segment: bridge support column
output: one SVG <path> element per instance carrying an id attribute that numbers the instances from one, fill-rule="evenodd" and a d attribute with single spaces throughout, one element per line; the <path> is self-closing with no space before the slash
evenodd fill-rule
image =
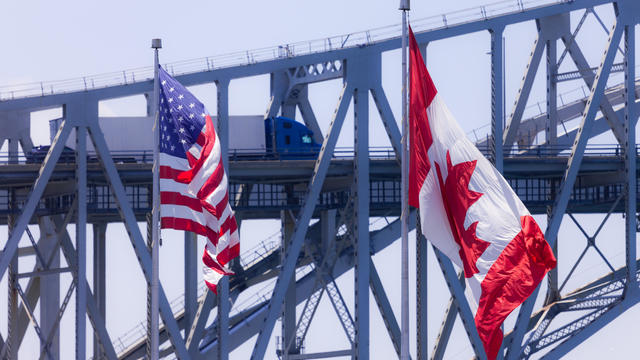
<path id="1" fill-rule="evenodd" d="M 504 119 L 504 60 L 503 35 L 504 27 L 491 29 L 491 75 L 492 97 L 492 140 L 491 149 L 494 165 L 498 171 L 502 173 L 503 169 L 503 155 L 504 157 L 502 138 Z"/>
<path id="2" fill-rule="evenodd" d="M 282 360 L 288 360 L 290 354 L 299 354 L 299 345 L 294 338 L 296 335 L 296 281 L 295 276 L 291 276 L 282 306 L 281 330 L 282 356 Z M 282 241 L 283 259 L 289 248 L 289 243 L 295 227 L 295 220 L 289 211 L 283 210 L 281 214 Z M 292 345 L 287 352 L 287 347 L 293 341 Z"/>
<path id="3" fill-rule="evenodd" d="M 86 150 L 87 132 L 87 123 L 93 121 L 97 123 L 98 115 L 98 101 L 87 100 L 80 102 L 67 104 L 65 111 L 67 119 L 76 130 L 76 201 L 77 205 L 76 216 L 76 277 L 77 281 L 76 298 L 76 359 L 86 359 L 86 319 L 87 297 L 86 266 L 86 242 L 87 208 L 87 154 Z"/>
<path id="4" fill-rule="evenodd" d="M 546 89 L 546 105 L 547 115 L 545 131 L 545 135 L 546 145 L 552 148 L 557 144 L 557 128 L 558 124 L 557 101 L 557 38 L 551 38 L 546 41 L 546 55 L 547 60 L 546 65 L 547 70 Z M 558 271 L 557 267 L 549 271 L 548 276 L 548 290 L 546 298 L 546 304 L 550 303 L 560 298 L 558 283 Z M 558 259 L 558 245 L 556 241 L 552 248 L 554 254 Z M 551 214 L 551 207 L 546 211 Z M 547 221 L 551 221 L 550 216 Z"/>
<path id="5" fill-rule="evenodd" d="M 42 275 L 40 281 L 40 323 L 43 334 L 46 340 L 50 333 L 54 331 L 49 347 L 49 352 L 53 358 L 59 359 L 59 329 L 53 330 L 59 325 L 55 323 L 60 306 L 60 274 Z M 48 265 L 50 269 L 60 268 L 60 260 L 59 251 L 57 246 L 59 241 L 55 229 L 55 225 L 50 217 L 39 218 L 40 239 L 38 246 L 40 252 L 45 260 L 51 259 L 49 264 L 39 264 L 44 269 Z M 46 345 L 41 340 L 41 347 Z"/>
<path id="6" fill-rule="evenodd" d="M 637 182 L 636 130 L 637 118 L 637 111 L 635 87 L 635 25 L 625 25 L 624 32 L 625 58 L 624 56 L 625 80 L 625 131 L 626 135 L 625 154 L 625 170 L 626 180 L 625 184 L 626 190 L 625 198 L 626 226 L 626 257 L 627 279 L 625 296 L 637 296 L 639 292 L 637 279 L 636 275 L 637 271 L 637 251 L 636 247 L 637 227 L 636 209 L 637 205 L 637 190 L 636 186 Z"/>
<path id="7" fill-rule="evenodd" d="M 18 357 L 18 350 L 20 341 L 18 337 L 18 322 L 19 318 L 18 307 L 18 293 L 16 285 L 18 271 L 18 253 L 16 252 L 10 261 L 8 268 L 8 292 L 7 331 L 7 338 L 5 346 L 5 355 L 7 360 L 16 360 Z M 14 229 L 15 219 L 13 215 L 9 215 L 8 220 L 8 232 L 10 238 Z M 10 208 L 13 208 L 14 200 L 11 199 Z M 12 198 L 15 196 L 12 193 Z"/>
<path id="8" fill-rule="evenodd" d="M 191 232 L 185 231 L 184 234 L 184 286 L 185 291 L 184 320 L 186 325 L 185 328 L 189 330 L 194 320 L 198 306 L 198 297 L 197 264 L 199 263 L 197 253 L 197 235 Z"/>
<path id="9" fill-rule="evenodd" d="M 102 319 L 106 319 L 106 235 L 107 223 L 102 222 L 93 224 L 93 293 L 97 309 Z M 93 356 L 95 360 L 99 360 L 106 359 L 100 345 L 99 335 L 95 334 L 93 344 Z"/>
<path id="10" fill-rule="evenodd" d="M 356 329 L 355 346 L 355 358 L 360 360 L 369 359 L 369 278 L 370 274 L 369 263 L 370 254 L 369 235 L 369 155 L 368 148 L 369 144 L 368 97 L 368 88 L 357 88 L 354 92 L 354 147 L 355 151 L 354 170 L 355 175 L 354 179 L 356 192 L 354 212 L 356 260 L 355 267 L 355 325 Z"/>

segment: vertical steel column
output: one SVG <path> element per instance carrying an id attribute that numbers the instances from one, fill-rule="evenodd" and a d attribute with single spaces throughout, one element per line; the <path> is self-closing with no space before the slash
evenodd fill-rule
<path id="1" fill-rule="evenodd" d="M 229 314 L 230 310 L 229 295 L 229 276 L 224 276 L 217 285 L 218 296 L 217 297 L 218 321 L 217 331 L 218 345 L 218 360 L 226 360 L 229 358 L 229 346 L 228 342 L 229 332 Z M 221 160 L 225 169 L 225 173 L 229 175 L 228 156 L 229 132 L 229 96 L 228 91 L 229 83 L 229 79 L 220 79 L 216 81 L 217 97 L 218 136 L 221 146 Z"/>
<path id="2" fill-rule="evenodd" d="M 103 222 L 93 224 L 93 292 L 96 305 L 99 313 L 103 320 L 105 319 L 106 311 L 106 235 L 107 223 Z M 96 360 L 106 359 L 100 345 L 99 335 L 95 333 L 93 345 L 93 358 Z"/>
<path id="3" fill-rule="evenodd" d="M 294 344 L 288 351 L 287 346 L 291 343 L 292 338 L 296 336 L 296 281 L 295 276 L 291 276 L 282 305 L 281 329 L 282 351 L 282 360 L 289 360 L 289 354 L 294 354 L 299 353 L 298 343 L 293 338 Z M 281 253 L 281 261 L 284 261 L 284 256 L 289 250 L 289 245 L 295 226 L 295 221 L 290 212 L 283 210 L 281 213 L 281 222 L 282 240 L 281 247 L 283 250 Z"/>
<path id="4" fill-rule="evenodd" d="M 76 182 L 77 210 L 76 231 L 77 265 L 76 314 L 76 359 L 86 359 L 86 313 L 87 301 L 86 297 L 87 293 L 86 282 L 86 232 L 87 210 L 87 156 L 86 147 L 87 131 L 85 126 L 76 126 Z M 71 116 L 82 116 L 76 113 Z M 86 109 L 83 104 L 82 109 Z M 89 115 L 88 112 L 83 115 Z M 80 119 L 74 118 L 76 121 Z"/>
<path id="5" fill-rule="evenodd" d="M 625 219 L 626 231 L 626 260 L 627 278 L 625 295 L 630 296 L 637 295 L 639 290 L 636 276 L 637 270 L 637 253 L 636 244 L 637 228 L 636 219 L 637 205 L 636 201 L 637 197 L 636 146 L 636 128 L 637 118 L 635 84 L 635 25 L 626 25 L 624 29 L 624 36 L 625 54 L 624 58 L 625 80 L 625 129 L 626 135 L 625 154 L 626 192 L 625 196 L 626 206 L 626 215 Z"/>
<path id="6" fill-rule="evenodd" d="M 19 345 L 18 332 L 19 315 L 18 310 L 18 294 L 16 285 L 18 270 L 18 254 L 16 250 L 15 255 L 11 258 L 8 269 L 8 308 L 7 313 L 8 321 L 7 330 L 8 328 L 7 339 L 5 345 L 7 349 L 5 354 L 7 360 L 13 360 L 17 359 L 18 349 Z M 13 191 L 11 191 L 9 209 L 10 207 L 10 214 L 8 217 L 8 229 L 9 239 L 14 230 L 15 220 L 13 213 L 15 202 L 15 195 Z M 8 144 L 11 144 L 10 139 Z"/>
<path id="7" fill-rule="evenodd" d="M 546 145 L 553 149 L 557 144 L 557 125 L 558 120 L 557 105 L 557 48 L 557 39 L 554 37 L 546 41 L 546 109 L 547 113 L 546 118 L 545 137 Z M 552 302 L 559 298 L 558 281 L 558 267 L 550 270 L 548 274 L 548 290 L 546 299 L 546 303 Z M 558 246 L 556 241 L 552 248 L 557 260 L 558 254 Z M 547 211 L 548 217 L 551 213 L 551 207 L 548 207 Z M 546 219 L 549 223 L 550 218 Z"/>
<path id="8" fill-rule="evenodd" d="M 503 35 L 504 27 L 498 27 L 490 30 L 491 38 L 491 75 L 492 97 L 492 140 L 491 149 L 494 165 L 501 174 L 503 170 L 503 159 L 504 155 L 502 139 L 504 116 L 504 70 L 503 55 L 504 51 L 503 46 Z"/>
<path id="9" fill-rule="evenodd" d="M 57 314 L 60 307 L 60 274 L 42 275 L 39 282 L 40 286 L 40 323 L 42 331 L 46 339 L 57 324 L 56 325 Z M 52 224 L 43 218 L 39 218 L 40 239 L 38 243 L 38 247 L 46 263 L 50 258 L 51 260 L 49 265 L 50 269 L 60 268 L 60 260 L 59 251 L 57 246 L 59 240 L 54 228 L 46 225 Z M 48 351 L 55 359 L 59 358 L 59 330 L 55 330 Z M 47 265 L 43 264 L 38 261 L 40 268 L 45 269 Z M 35 309 L 35 301 L 31 306 Z M 41 346 L 46 345 L 42 341 Z"/>
<path id="10" fill-rule="evenodd" d="M 185 328 L 190 329 L 196 314 L 198 306 L 198 293 L 197 270 L 198 259 L 197 254 L 197 235 L 191 232 L 185 231 L 184 234 L 184 283 L 185 299 L 184 314 Z"/>
<path id="11" fill-rule="evenodd" d="M 557 107 L 557 39 L 553 38 L 546 41 L 546 70 L 547 79 L 546 77 L 546 106 L 547 114 L 545 134 L 545 138 L 547 145 L 555 145 L 557 142 L 557 124 L 558 120 Z"/>
<path id="12" fill-rule="evenodd" d="M 19 156 L 18 139 L 14 139 L 10 138 L 9 140 L 8 138 L 8 159 L 9 164 L 17 164 L 18 162 Z"/>
<path id="13" fill-rule="evenodd" d="M 416 341 L 417 348 L 416 359 L 420 360 L 424 360 L 428 359 L 428 294 L 428 274 L 427 270 L 428 266 L 428 247 L 427 240 L 422 234 L 419 212 L 416 212 L 416 317 L 416 324 L 417 328 Z"/>
<path id="14" fill-rule="evenodd" d="M 328 254 L 332 259 L 335 255 L 335 248 L 329 248 L 331 244 L 334 244 L 336 235 L 336 219 L 337 209 L 329 209 L 321 212 L 321 230 L 322 252 L 324 254 Z"/>
<path id="15" fill-rule="evenodd" d="M 355 347 L 355 358 L 359 360 L 369 359 L 369 261 L 370 254 L 369 235 L 369 151 L 368 95 L 368 89 L 360 87 L 354 90 L 354 144 L 355 156 L 354 165 L 356 197 L 354 209 L 355 227 L 354 231 L 355 237 L 356 256 L 354 277 L 355 285 L 355 324 L 356 328 Z"/>

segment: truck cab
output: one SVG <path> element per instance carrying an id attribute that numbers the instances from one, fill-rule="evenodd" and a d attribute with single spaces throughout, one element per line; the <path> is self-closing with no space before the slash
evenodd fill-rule
<path id="1" fill-rule="evenodd" d="M 317 156 L 321 146 L 313 140 L 313 132 L 303 124 L 291 119 L 284 117 L 273 117 L 265 120 L 265 131 L 266 149 L 269 154 L 277 154 L 280 158 L 295 159 L 307 159 Z"/>

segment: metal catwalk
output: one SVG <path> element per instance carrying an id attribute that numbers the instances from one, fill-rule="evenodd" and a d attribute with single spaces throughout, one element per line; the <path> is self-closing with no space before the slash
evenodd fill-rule
<path id="1" fill-rule="evenodd" d="M 275 357 L 265 352 L 279 318 L 281 322 L 277 355 L 281 360 L 346 356 L 359 359 L 375 358 L 368 349 L 371 331 L 369 317 L 370 289 L 395 349 L 399 354 L 400 328 L 372 257 L 400 238 L 399 130 L 381 80 L 382 54 L 400 48 L 399 27 L 390 27 L 315 41 L 167 65 L 183 85 L 216 84 L 218 100 L 216 111 L 224 155 L 229 161 L 231 195 L 238 219 L 280 219 L 283 241 L 268 241 L 241 255 L 227 291 L 218 296 L 198 289 L 196 237 L 185 233 L 185 288 L 183 302 L 172 303 L 161 288 L 161 356 L 181 359 L 228 358 L 228 353 L 256 336 L 252 359 Z M 586 244 L 564 280 L 554 270 L 549 275 L 546 295 L 537 293 L 520 308 L 515 327 L 506 329 L 501 356 L 513 360 L 542 354 L 544 359 L 558 359 L 640 301 L 637 243 L 637 102 L 635 25 L 640 21 L 640 4 L 635 0 L 509 0 L 458 13 L 413 21 L 413 29 L 424 52 L 430 42 L 477 32 L 490 32 L 492 121 L 490 135 L 476 144 L 502 172 L 532 213 L 547 214 L 546 240 L 556 250 L 561 222 L 574 221 L 585 235 Z M 0 357 L 14 360 L 30 325 L 41 341 L 41 358 L 59 359 L 59 324 L 68 304 L 76 297 L 76 357 L 88 358 L 86 328 L 93 332 L 94 359 L 132 359 L 145 357 L 147 336 L 119 337 L 106 331 L 105 318 L 119 315 L 105 313 L 105 236 L 108 223 L 124 223 L 143 274 L 149 284 L 151 263 L 147 237 L 137 225 L 147 220 L 151 205 L 151 154 L 133 152 L 126 163 L 114 160 L 98 122 L 98 101 L 152 92 L 152 68 L 14 89 L 0 93 L 0 147 L 7 139 L 9 152 L 0 165 L 0 222 L 9 226 L 9 237 L 0 256 L 0 273 L 9 283 L 8 329 L 0 335 Z M 269 73 L 272 92 L 265 117 L 279 115 L 295 118 L 297 108 L 322 147 L 316 159 L 292 160 L 276 158 L 248 160 L 228 151 L 229 83 L 235 79 Z M 477 358 L 485 358 L 459 275 L 449 260 L 434 250 L 451 295 L 434 350 L 426 347 L 426 285 L 426 243 L 417 240 L 417 330 L 417 359 L 443 359 L 456 318 L 460 318 Z M 507 27 L 532 20 L 538 31 L 511 113 L 504 113 L 503 36 Z M 612 213 L 625 213 L 626 236 L 616 240 L 625 244 L 625 266 L 615 269 L 597 246 L 600 230 L 589 236 L 577 221 L 573 213 L 604 213 L 603 225 Z M 304 339 L 325 293 L 337 315 L 350 347 L 304 354 Z M 30 112 L 62 107 L 64 118 L 42 163 L 25 163 L 18 150 L 31 151 Z M 615 13 L 613 28 L 604 28 L 608 38 L 600 64 L 589 64 L 576 37 L 589 17 L 603 23 L 597 12 L 603 9 Z M 321 129 L 309 101 L 309 84 L 342 78 L 343 87 L 328 129 Z M 564 287 L 588 249 L 598 251 L 611 273 L 575 290 Z M 374 101 L 392 147 L 384 150 L 369 148 L 369 93 Z M 537 72 L 545 74 L 547 97 L 537 116 L 523 116 Z M 344 153 L 335 149 L 350 104 L 354 110 L 353 148 Z M 244 307 L 231 306 L 243 291 L 275 279 L 272 289 Z M 556 87 L 564 81 L 585 83 L 584 95 L 565 104 Z M 334 280 L 351 269 L 354 273 L 354 304 L 348 304 Z M 608 132 L 618 142 L 610 146 L 587 144 L 591 138 Z M 94 258 L 87 263 L 86 224 L 93 224 Z M 66 141 L 75 133 L 76 148 L 73 158 L 64 155 Z M 607 83 L 612 72 L 624 72 L 623 83 Z M 562 62 L 573 62 L 574 71 L 558 73 Z M 35 268 L 19 266 L 25 257 L 35 259 Z M 38 225 L 41 236 L 36 240 L 27 225 Z M 68 288 L 61 288 L 61 275 L 73 278 Z M 371 226 L 376 218 L 387 218 L 386 226 Z M 579 126 L 567 130 L 565 121 L 577 119 Z M 67 228 L 75 223 L 75 247 Z M 87 279 L 87 264 L 93 265 L 94 279 Z M 27 247 L 17 247 L 23 237 L 31 242 Z M 216 317 L 212 325 L 206 326 L 210 313 Z M 303 305 L 300 317 L 296 313 L 296 305 Z M 69 266 L 60 267 L 62 255 Z"/>

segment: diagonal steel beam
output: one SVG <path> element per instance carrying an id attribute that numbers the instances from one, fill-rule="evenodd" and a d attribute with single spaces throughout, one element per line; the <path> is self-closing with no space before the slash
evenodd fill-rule
<path id="1" fill-rule="evenodd" d="M 436 345 L 435 343 L 431 359 L 434 360 L 438 360 L 443 359 L 446 348 L 448 344 L 449 340 L 459 309 L 455 298 L 452 296 L 449 301 L 447 308 L 445 312 L 445 317 L 441 325 L 440 331 L 436 340 Z M 458 277 L 461 286 L 465 287 L 464 279 L 464 275 L 461 271 Z"/>
<path id="2" fill-rule="evenodd" d="M 504 130 L 503 141 L 505 151 L 508 151 L 511 147 L 513 143 L 525 109 L 538 68 L 542 57 L 542 53 L 545 47 L 546 42 L 543 36 L 543 32 L 540 30 L 537 38 L 534 44 L 522 81 L 517 98 Z"/>
<path id="3" fill-rule="evenodd" d="M 84 279 L 86 285 L 86 298 L 87 314 L 93 326 L 95 332 L 99 339 L 105 353 L 108 359 L 113 359 L 117 358 L 112 342 L 106 329 L 105 323 L 102 317 L 86 279 Z M 62 250 L 68 265 L 73 268 L 77 265 L 75 254 L 75 248 L 72 243 L 66 228 L 65 222 L 60 215 L 52 217 L 57 229 L 58 236 Z M 76 272 L 72 272 L 75 281 L 77 282 L 77 276 Z"/>
<path id="4" fill-rule="evenodd" d="M 384 323 L 386 327 L 395 350 L 399 358 L 401 354 L 401 333 L 399 325 L 395 316 L 390 302 L 387 296 L 374 263 L 372 259 L 370 259 L 370 287 L 377 304 Z"/>
<path id="5" fill-rule="evenodd" d="M 486 355 L 483 344 L 478 334 L 473 315 L 464 293 L 464 289 L 461 284 L 457 274 L 449 258 L 433 245 L 433 247 L 435 254 L 444 276 L 448 287 L 454 300 L 458 306 L 460 317 L 461 319 L 477 358 L 482 360 L 486 359 Z"/>
<path id="6" fill-rule="evenodd" d="M 38 176 L 29 195 L 26 203 L 0 256 L 0 278 L 2 278 L 17 248 L 19 241 L 29 222 L 37 206 L 59 158 L 72 128 L 65 120 L 57 133 L 47 154 L 40 169 Z"/>
<path id="7" fill-rule="evenodd" d="M 333 119 L 330 125 L 328 134 L 325 138 L 311 178 L 309 189 L 306 196 L 303 208 L 297 220 L 288 253 L 285 256 L 284 262 L 269 304 L 266 318 L 255 345 L 251 358 L 256 360 L 263 357 L 287 288 L 290 279 L 294 272 L 298 256 L 303 245 L 309 222 L 315 208 L 315 204 L 324 181 L 345 116 L 354 89 L 345 83 Z"/>
<path id="8" fill-rule="evenodd" d="M 314 141 L 318 143 L 322 143 L 324 139 L 321 129 L 318 123 L 312 107 L 310 102 L 308 98 L 308 86 L 304 86 L 303 90 L 299 96 L 297 104 L 305 124 L 313 133 L 313 137 Z"/>
<path id="9" fill-rule="evenodd" d="M 632 306 L 638 303 L 639 298 L 627 299 L 619 303 L 603 313 L 598 317 L 587 325 L 581 328 L 578 333 L 570 337 L 562 343 L 547 353 L 547 354 L 541 358 L 547 360 L 556 359 L 560 359 L 573 349 L 589 338 L 607 324 L 614 320 Z"/>
<path id="10" fill-rule="evenodd" d="M 609 39 L 607 48 L 605 52 L 589 97 L 583 116 L 580 129 L 574 142 L 566 171 L 564 175 L 560 192 L 556 198 L 550 220 L 544 236 L 551 246 L 555 245 L 558 231 L 570 197 L 584 153 L 595 116 L 604 95 L 604 91 L 615 56 L 617 44 L 621 41 L 622 28 L 617 17 L 616 23 Z M 540 287 L 538 287 L 529 298 L 522 304 L 514 330 L 512 340 L 507 355 L 507 359 L 515 359 L 520 355 L 521 345 L 533 308 Z"/>
<path id="11" fill-rule="evenodd" d="M 147 283 L 151 283 L 151 256 L 146 246 L 146 243 L 142 235 L 131 206 L 127 197 L 124 187 L 115 167 L 115 165 L 106 144 L 105 138 L 96 120 L 92 121 L 89 125 L 88 129 L 107 179 L 112 190 L 122 219 L 124 223 Z M 179 359 L 188 359 L 190 358 L 181 335 L 179 327 L 175 319 L 162 285 L 159 285 L 159 305 L 161 314 L 171 342 Z"/>
<path id="12" fill-rule="evenodd" d="M 379 84 L 370 89 L 374 102 L 375 103 L 392 146 L 396 155 L 397 160 L 401 158 L 401 136 L 400 132 L 384 90 Z"/>
<path id="13" fill-rule="evenodd" d="M 587 71 L 581 74 L 584 81 L 588 87 L 592 88 L 597 76 L 590 70 L 590 66 L 580 48 L 575 41 L 570 41 L 566 36 L 562 36 L 562 40 L 569 52 L 569 54 L 578 69 L 587 69 Z M 624 128 L 622 123 L 607 98 L 603 97 L 599 105 L 603 115 L 613 132 L 619 144 L 624 144 L 625 142 Z"/>

